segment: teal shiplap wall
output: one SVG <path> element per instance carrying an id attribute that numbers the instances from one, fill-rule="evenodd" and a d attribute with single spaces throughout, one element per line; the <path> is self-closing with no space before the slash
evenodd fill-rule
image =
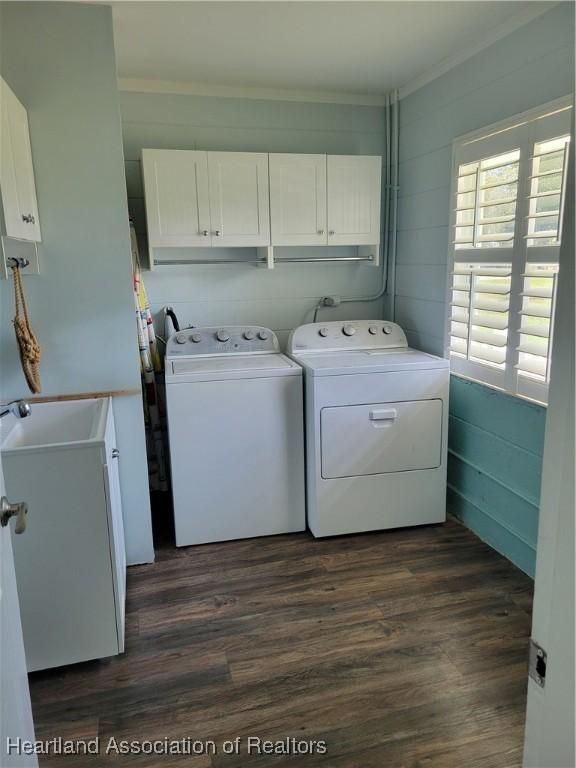
<path id="1" fill-rule="evenodd" d="M 574 92 L 574 5 L 565 1 L 402 100 L 400 122 L 400 184 L 396 316 L 413 345 L 437 354 L 443 354 L 446 301 L 450 175 L 453 138 Z M 449 502 L 451 510 L 484 539 L 527 572 L 533 574 L 545 409 L 473 383 L 453 377 L 450 427 Z"/>
<path id="2" fill-rule="evenodd" d="M 546 412 L 544 408 L 530 402 L 504 394 L 479 384 L 453 376 L 451 381 L 450 404 L 448 482 L 448 508 L 482 538 L 532 576 L 534 572 L 538 522 L 538 510 Z"/>
<path id="3" fill-rule="evenodd" d="M 39 248 L 41 273 L 24 278 L 32 321 L 43 349 L 41 368 L 44 395 L 140 388 L 140 374 L 131 277 L 131 261 L 111 9 L 104 6 L 56 2 L 2 3 L 1 69 L 4 77 L 27 108 L 43 241 Z M 141 396 L 114 398 L 118 446 L 121 452 L 120 474 L 128 563 L 154 560 Z M 2 388 L 4 398 L 24 397 L 28 392 L 20 368 L 12 324 L 13 306 L 12 287 L 9 281 L 0 281 L 1 324 L 0 345 Z"/>
<path id="4" fill-rule="evenodd" d="M 143 257 L 147 260 L 146 228 L 140 165 L 141 148 L 162 148 L 239 151 L 353 154 L 382 154 L 384 143 L 384 111 L 381 107 L 129 92 L 120 94 L 129 210 L 134 220 Z M 174 307 L 182 322 L 207 325 L 255 323 L 273 328 L 283 341 L 290 329 L 312 320 L 313 309 L 319 297 L 328 294 L 347 296 L 370 296 L 378 291 L 381 281 L 381 269 L 365 265 L 335 264 L 284 264 L 271 271 L 247 265 L 161 266 L 144 277 L 153 313 L 169 303 Z M 350 303 L 333 310 L 322 310 L 325 319 L 382 317 L 383 308 L 380 302 Z M 180 257 L 229 257 L 230 250 L 197 249 L 177 249 Z M 318 255 L 318 249 L 281 249 L 285 255 Z M 342 249 L 330 249 L 331 255 L 346 255 Z M 157 256 L 166 259 L 166 251 Z"/>

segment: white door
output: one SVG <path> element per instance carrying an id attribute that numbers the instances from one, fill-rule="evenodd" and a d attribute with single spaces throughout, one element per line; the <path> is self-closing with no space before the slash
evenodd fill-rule
<path id="1" fill-rule="evenodd" d="M 0 98 L 1 123 L 0 182 L 6 230 L 8 236 L 39 242 L 41 238 L 27 113 L 24 107 L 4 80 L 0 80 L 1 91 Z"/>
<path id="2" fill-rule="evenodd" d="M 145 194 L 149 247 L 177 247 L 210 246 L 210 224 L 207 158 L 206 152 L 182 150 L 152 150 L 144 149 L 142 153 L 142 166 Z"/>
<path id="3" fill-rule="evenodd" d="M 575 747 L 574 656 L 575 634 L 574 545 L 575 537 L 575 441 L 574 382 L 575 370 L 574 251 L 574 171 L 572 162 L 566 165 L 571 170 L 568 174 L 555 322 L 541 492 L 532 633 L 532 638 L 547 654 L 546 673 L 543 687 L 529 678 L 524 758 L 525 768 L 571 768 L 576 764 Z"/>
<path id="4" fill-rule="evenodd" d="M 38 764 L 35 756 L 21 755 L 9 748 L 9 740 L 13 743 L 19 739 L 34 741 L 34 731 L 22 634 L 11 539 L 11 528 L 15 527 L 13 521 L 4 527 L 0 527 L 0 767 L 7 768 L 14 766 L 24 766 L 32 768 Z M 5 490 L 1 464 L 0 460 L 0 496 L 4 496 Z M 10 499 L 12 502 L 21 500 Z"/>
<path id="5" fill-rule="evenodd" d="M 269 183 L 268 178 L 268 154 L 257 153 L 208 152 L 209 183 L 210 191 L 210 216 L 212 232 L 212 247 L 256 247 L 270 245 Z"/>
<path id="6" fill-rule="evenodd" d="M 269 158 L 270 168 L 270 201 L 271 239 L 272 245 L 299 246 L 322 245 L 327 244 L 326 155 L 318 154 L 271 154 Z"/>
<path id="7" fill-rule="evenodd" d="M 327 159 L 328 234 L 328 245 L 373 245 L 380 243 L 381 160 L 381 156 L 335 156 L 329 155 Z"/>

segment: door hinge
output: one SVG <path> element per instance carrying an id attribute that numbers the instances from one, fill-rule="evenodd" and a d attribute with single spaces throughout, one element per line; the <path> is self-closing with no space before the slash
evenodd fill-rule
<path id="1" fill-rule="evenodd" d="M 547 663 L 547 654 L 545 650 L 532 639 L 530 641 L 529 664 L 529 677 L 535 681 L 542 689 L 545 685 Z"/>

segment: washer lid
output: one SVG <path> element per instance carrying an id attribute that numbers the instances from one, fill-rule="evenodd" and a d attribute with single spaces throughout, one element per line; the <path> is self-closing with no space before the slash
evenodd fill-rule
<path id="1" fill-rule="evenodd" d="M 299 365 L 282 354 L 278 353 L 268 354 L 255 353 L 244 355 L 219 355 L 199 356 L 168 360 L 166 370 L 166 381 L 172 383 L 196 381 L 227 380 L 245 378 L 258 378 L 301 374 L 301 369 Z"/>
<path id="2" fill-rule="evenodd" d="M 431 369 L 449 369 L 449 360 L 409 348 L 392 349 L 354 350 L 343 352 L 323 352 L 294 354 L 294 358 L 305 368 L 306 372 L 313 376 L 322 376 L 361 373 L 371 373 Z"/>

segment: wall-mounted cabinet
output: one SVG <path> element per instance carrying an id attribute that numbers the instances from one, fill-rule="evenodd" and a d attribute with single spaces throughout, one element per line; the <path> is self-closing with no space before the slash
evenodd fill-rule
<path id="1" fill-rule="evenodd" d="M 9 237 L 35 242 L 41 242 L 41 236 L 27 112 L 25 108 L 4 80 L 0 79 L 1 118 L 0 185 L 6 233 Z"/>
<path id="2" fill-rule="evenodd" d="M 328 222 L 328 245 L 372 245 L 380 242 L 381 172 L 381 158 L 377 156 L 327 156 L 327 200 Z"/>
<path id="3" fill-rule="evenodd" d="M 144 150 L 142 154 L 142 165 L 146 204 L 149 247 L 189 247 L 210 245 L 211 238 L 207 158 L 205 152 L 166 150 Z"/>
<path id="4" fill-rule="evenodd" d="M 377 245 L 380 241 L 381 160 L 380 156 L 338 156 L 283 154 L 270 154 L 270 189 L 272 245 L 310 246 L 317 245 Z"/>
<path id="5" fill-rule="evenodd" d="M 268 178 L 268 154 L 255 153 L 208 152 L 208 167 L 210 210 L 210 218 L 212 230 L 212 245 L 218 247 L 258 247 L 270 245 L 269 183 Z"/>
<path id="6" fill-rule="evenodd" d="M 380 239 L 381 158 L 377 156 L 330 156 L 319 154 L 274 154 L 145 149 L 142 153 L 142 161 L 149 243 L 150 249 L 172 247 L 247 247 L 266 248 L 265 257 L 269 267 L 274 265 L 273 246 L 369 246 L 369 255 L 363 258 L 377 265 Z"/>
<path id="7" fill-rule="evenodd" d="M 149 243 L 150 247 L 255 247 L 268 245 L 270 241 L 268 179 L 268 155 L 257 153 L 228 153 L 178 150 L 143 150 L 142 161 Z"/>
<path id="8" fill-rule="evenodd" d="M 327 198 L 326 155 L 304 154 L 273 154 L 269 155 L 270 179 L 271 239 L 274 245 L 291 246 L 327 245 L 327 213 L 326 202 Z"/>

